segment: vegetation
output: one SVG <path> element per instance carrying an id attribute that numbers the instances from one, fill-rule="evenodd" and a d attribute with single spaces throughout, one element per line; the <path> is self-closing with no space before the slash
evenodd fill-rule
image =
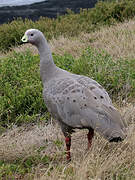
<path id="1" fill-rule="evenodd" d="M 41 30 L 41 31 L 45 33 L 47 39 L 49 40 L 53 37 L 56 38 L 61 35 L 68 36 L 76 36 L 83 32 L 88 33 L 97 29 L 104 25 L 111 25 L 116 23 L 117 22 L 122 22 L 126 19 L 133 18 L 135 14 L 135 7 L 134 5 L 135 1 L 133 0 L 120 0 L 118 1 L 110 1 L 104 2 L 100 1 L 96 4 L 95 8 L 89 9 L 81 9 L 79 14 L 74 14 L 72 11 L 68 10 L 68 14 L 64 15 L 65 16 L 60 16 L 59 15 L 57 19 L 50 19 L 45 17 L 41 17 L 38 21 L 34 22 L 30 20 L 26 19 L 24 21 L 20 18 L 17 20 L 15 20 L 10 23 L 1 25 L 0 28 L 0 51 L 4 52 L 9 49 L 13 46 L 20 44 L 20 40 L 26 29 L 32 28 L 36 28 Z"/>
<path id="2" fill-rule="evenodd" d="M 48 167 L 50 161 L 49 157 L 45 155 L 46 156 L 42 156 L 38 154 L 35 154 L 35 155 L 27 157 L 28 158 L 23 159 L 19 159 L 12 162 L 8 162 L 0 161 L 0 178 L 1 180 L 4 176 L 5 179 L 9 179 L 9 177 L 13 179 L 16 175 L 18 179 L 20 179 L 27 173 L 31 173 L 30 177 L 32 178 L 33 176 L 31 172 L 32 172 L 32 168 L 35 168 L 39 163 L 47 167 Z"/>
<path id="3" fill-rule="evenodd" d="M 41 18 L 35 22 L 19 19 L 8 24 L 0 25 L 0 51 L 6 52 L 12 47 L 20 44 L 20 40 L 26 29 L 31 28 L 37 28 L 44 32 L 47 38 L 54 47 L 53 57 L 57 66 L 64 69 L 77 74 L 82 74 L 92 78 L 99 82 L 105 88 L 124 116 L 129 126 L 129 134 L 127 139 L 121 144 L 110 144 L 96 133 L 90 153 L 85 153 L 87 142 L 83 135 L 85 132 L 80 131 L 73 135 L 72 145 L 73 151 L 72 150 L 73 159 L 71 163 L 67 165 L 64 160 L 66 159 L 64 149 L 63 137 L 57 125 L 50 123 L 50 114 L 48 113 L 42 97 L 42 84 L 40 79 L 39 66 L 39 56 L 24 48 L 23 52 L 9 52 L 0 58 L 0 132 L 1 136 L 0 141 L 0 179 L 38 179 L 43 175 L 40 180 L 59 179 L 75 180 L 82 179 L 135 179 L 135 154 L 134 150 L 135 146 L 134 139 L 135 139 L 134 130 L 131 125 L 135 123 L 135 109 L 133 104 L 135 99 L 135 58 L 134 47 L 134 20 L 121 23 L 130 18 L 134 17 L 135 13 L 134 0 L 121 0 L 117 1 L 98 2 L 95 8 L 86 10 L 81 10 L 79 14 L 75 14 L 69 10 L 67 15 L 58 17 L 57 19 Z M 116 26 L 108 27 L 113 24 Z M 126 103 L 126 107 L 122 106 Z"/>

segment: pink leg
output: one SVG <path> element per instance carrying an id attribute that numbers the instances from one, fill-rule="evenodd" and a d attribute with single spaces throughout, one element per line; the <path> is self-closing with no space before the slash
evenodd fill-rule
<path id="1" fill-rule="evenodd" d="M 67 160 L 70 161 L 71 159 L 70 153 L 71 141 L 71 137 L 66 137 L 65 140 L 66 145 L 67 149 Z"/>
<path id="2" fill-rule="evenodd" d="M 88 148 L 89 150 L 92 144 L 92 139 L 94 135 L 94 131 L 91 127 L 91 129 L 89 129 L 89 131 L 87 135 L 88 141 Z"/>

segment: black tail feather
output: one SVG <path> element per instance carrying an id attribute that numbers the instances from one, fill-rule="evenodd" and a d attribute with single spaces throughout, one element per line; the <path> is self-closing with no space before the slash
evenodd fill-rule
<path id="1" fill-rule="evenodd" d="M 120 142 L 124 140 L 120 137 L 115 137 L 111 139 L 110 138 L 109 142 Z"/>

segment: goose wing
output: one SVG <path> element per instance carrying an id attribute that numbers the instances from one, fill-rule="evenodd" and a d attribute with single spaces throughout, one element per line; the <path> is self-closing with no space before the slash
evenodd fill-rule
<path id="1" fill-rule="evenodd" d="M 48 108 L 55 118 L 59 120 L 62 124 L 63 123 L 72 128 L 87 128 L 91 127 L 101 134 L 102 135 L 107 139 L 111 139 L 113 137 L 119 137 L 119 136 L 123 138 L 124 134 L 122 129 L 124 125 L 123 124 L 122 118 L 117 110 L 113 107 L 110 99 L 108 95 L 104 91 L 100 90 L 93 90 L 87 87 L 75 79 L 67 78 L 68 79 L 62 78 L 64 79 L 55 80 L 51 88 L 51 92 L 47 92 L 47 88 L 45 93 L 44 91 L 45 97 L 45 101 L 47 105 Z"/>
<path id="2" fill-rule="evenodd" d="M 80 76 L 76 76 L 77 80 L 77 82 L 81 84 L 94 93 L 97 98 L 98 96 L 98 99 L 104 103 L 112 104 L 112 102 L 107 92 L 106 91 L 99 83 L 92 79 L 85 76 L 81 76 L 83 75 Z"/>

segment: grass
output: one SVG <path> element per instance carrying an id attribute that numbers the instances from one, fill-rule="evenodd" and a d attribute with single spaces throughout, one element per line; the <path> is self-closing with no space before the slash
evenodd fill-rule
<path id="1" fill-rule="evenodd" d="M 46 34 L 46 38 L 49 40 L 53 38 L 57 38 L 62 35 L 65 37 L 75 37 L 79 35 L 79 34 L 83 32 L 85 33 L 89 33 L 96 30 L 101 28 L 102 26 L 111 25 L 116 23 L 125 21 L 127 19 L 134 18 L 135 12 L 134 4 L 134 0 L 120 0 L 118 1 L 109 1 L 105 2 L 99 1 L 94 8 L 90 9 L 81 9 L 79 14 L 76 14 L 69 10 L 68 9 L 68 14 L 67 14 L 63 16 L 59 16 L 55 19 L 50 19 L 46 17 L 40 17 L 39 21 L 33 22 L 31 20 L 25 19 L 24 21 L 20 18 L 11 22 L 11 23 L 1 25 L 0 28 L 0 52 L 4 52 L 8 50 L 12 47 L 17 45 L 20 44 L 20 40 L 25 31 L 30 28 L 35 28 L 39 29 L 44 33 Z"/>
<path id="2" fill-rule="evenodd" d="M 118 144 L 114 143 L 110 144 L 96 133 L 93 140 L 92 148 L 86 152 L 87 143 L 86 130 L 79 130 L 73 134 L 71 152 L 72 156 L 72 160 L 68 165 L 66 162 L 64 140 L 63 134 L 58 126 L 48 113 L 42 97 L 42 85 L 39 74 L 39 57 L 34 47 L 29 45 L 24 45 L 20 47 L 14 47 L 12 51 L 5 54 L 1 54 L 0 61 L 0 132 L 0 179 L 25 179 L 44 180 L 61 179 L 72 180 L 96 179 L 117 180 L 135 179 L 135 145 L 134 141 L 135 137 L 134 129 L 135 117 L 135 71 L 135 60 L 134 41 L 135 31 L 134 20 L 125 21 L 125 17 L 133 17 L 134 13 L 134 6 L 132 6 L 133 1 L 120 1 L 117 3 L 114 1 L 106 4 L 99 2 L 94 10 L 81 10 L 80 14 L 78 15 L 71 12 L 67 15 L 55 19 L 42 18 L 35 23 L 28 20 L 23 21 L 20 19 L 11 23 L 0 26 L 0 48 L 4 51 L 17 44 L 27 28 L 34 27 L 41 29 L 50 41 L 54 60 L 57 66 L 74 73 L 85 75 L 94 79 L 104 86 L 119 109 L 126 120 L 129 128 L 127 139 L 123 142 Z M 103 26 L 113 24 L 114 22 L 115 26 Z M 120 21 L 125 23 L 115 23 Z M 5 32 L 7 37 L 5 40 Z"/>
<path id="3" fill-rule="evenodd" d="M 10 178 L 14 179 L 14 177 L 18 177 L 16 178 L 21 179 L 25 174 L 29 174 L 29 175 L 32 180 L 33 175 L 32 172 L 33 172 L 32 168 L 34 169 L 39 163 L 47 167 L 48 167 L 50 160 L 50 159 L 47 155 L 43 156 L 37 154 L 37 155 L 35 154 L 34 156 L 30 156 L 24 159 L 19 159 L 15 161 L 11 162 L 8 162 L 0 161 L 0 178 L 1 180 L 4 176 L 5 179 L 9 179 Z"/>
<path id="4" fill-rule="evenodd" d="M 17 121 L 18 125 L 22 118 L 21 119 L 20 114 L 24 119 L 23 115 L 25 114 L 27 116 L 24 121 L 28 121 L 30 115 L 39 113 L 44 110 L 37 108 L 39 107 L 44 109 L 45 111 L 45 106 L 42 99 L 42 94 L 41 90 L 42 88 L 40 79 L 39 74 L 39 70 L 38 65 L 40 60 L 36 57 L 31 56 L 29 53 L 24 54 L 14 54 L 14 56 L 1 60 L 1 69 L 2 69 L 0 77 L 1 81 L 0 90 L 1 98 L 0 96 L 1 102 L 0 115 L 3 120 L 0 125 L 4 125 L 4 119 L 8 119 L 5 125 L 11 124 L 16 117 L 16 123 Z M 31 74 L 34 74 L 34 77 L 32 78 Z"/>
<path id="5" fill-rule="evenodd" d="M 49 124 L 47 125 L 43 124 L 26 127 L 20 127 L 12 129 L 7 132 L 1 137 L 0 144 L 0 170 L 2 179 L 6 179 L 18 177 L 18 179 L 43 179 L 47 180 L 52 179 L 72 179 L 76 180 L 89 179 L 134 179 L 135 177 L 135 158 L 135 154 L 134 150 L 135 146 L 134 140 L 135 136 L 133 124 L 135 120 L 135 110 L 133 105 L 129 105 L 125 108 L 121 107 L 121 112 L 127 120 L 129 125 L 128 138 L 124 142 L 120 143 L 109 143 L 96 133 L 93 140 L 92 148 L 88 151 L 86 151 L 87 145 L 86 130 L 79 130 L 73 134 L 72 139 L 72 146 L 71 150 L 72 160 L 69 164 L 66 163 L 65 148 L 63 144 L 64 138 L 57 124 Z M 125 111 L 127 113 L 124 115 Z"/>

